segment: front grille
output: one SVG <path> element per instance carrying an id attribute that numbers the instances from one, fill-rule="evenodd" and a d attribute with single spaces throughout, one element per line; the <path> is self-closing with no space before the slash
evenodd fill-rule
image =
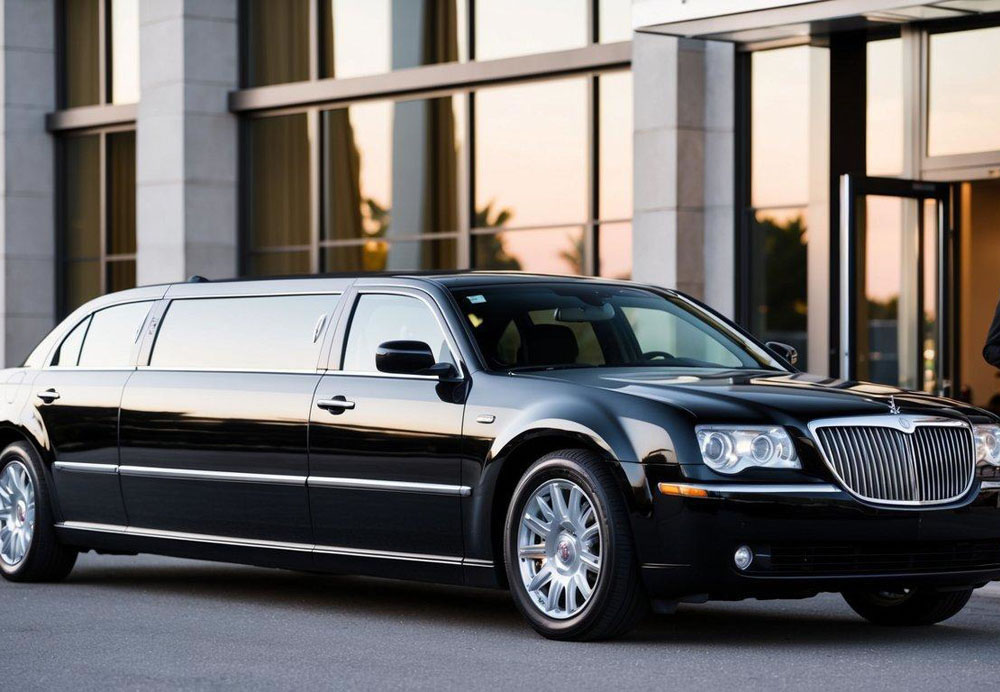
<path id="1" fill-rule="evenodd" d="M 965 425 L 911 422 L 892 415 L 885 424 L 818 426 L 815 431 L 822 453 L 839 480 L 847 489 L 863 499 L 890 504 L 929 504 L 949 502 L 962 496 L 971 486 L 975 470 L 975 450 L 971 429 Z"/>
<path id="2" fill-rule="evenodd" d="M 779 575 L 899 574 L 1000 569 L 1000 540 L 977 540 L 973 541 L 922 542 L 824 543 L 813 544 L 793 543 L 760 546 L 749 571 Z"/>

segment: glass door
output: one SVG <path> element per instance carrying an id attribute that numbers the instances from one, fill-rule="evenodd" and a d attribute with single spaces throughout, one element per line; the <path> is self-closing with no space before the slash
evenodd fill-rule
<path id="1" fill-rule="evenodd" d="M 951 276 L 952 259 L 951 186 L 943 183 L 845 175 L 841 177 L 840 320 L 840 365 L 842 378 L 872 382 L 945 395 L 951 394 L 953 340 Z"/>

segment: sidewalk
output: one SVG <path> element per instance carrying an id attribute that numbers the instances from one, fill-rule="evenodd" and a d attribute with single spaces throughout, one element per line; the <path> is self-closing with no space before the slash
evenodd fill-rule
<path id="1" fill-rule="evenodd" d="M 975 592 L 978 595 L 994 598 L 1000 598 L 1000 582 L 995 581 L 990 583 Z"/>

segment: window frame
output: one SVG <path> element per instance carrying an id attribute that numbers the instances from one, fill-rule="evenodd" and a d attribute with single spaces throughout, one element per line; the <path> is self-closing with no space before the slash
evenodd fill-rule
<path id="1" fill-rule="evenodd" d="M 347 291 L 337 290 L 335 291 L 312 291 L 290 292 L 229 293 L 167 297 L 158 302 L 156 310 L 151 313 L 156 322 L 150 328 L 142 348 L 137 369 L 159 372 L 227 373 L 280 374 L 322 374 L 325 370 L 326 355 L 331 336 L 336 330 Z M 232 368 L 197 367 L 164 367 L 151 365 L 152 359 L 162 326 L 169 312 L 170 305 L 177 301 L 219 300 L 294 297 L 297 296 L 324 296 L 338 299 L 332 305 L 326 321 L 316 339 L 319 346 L 315 368 L 266 368 L 260 369 L 236 367 Z"/>
<path id="2" fill-rule="evenodd" d="M 389 373 L 376 370 L 372 371 L 349 371 L 343 369 L 351 326 L 361 299 L 364 295 L 393 295 L 407 297 L 422 301 L 430 310 L 444 338 L 457 371 L 454 377 L 448 378 L 449 383 L 465 381 L 467 368 L 454 335 L 441 308 L 430 294 L 416 288 L 389 286 L 366 286 L 351 289 L 341 313 L 327 361 L 326 375 L 333 375 L 359 377 L 375 377 L 395 379 L 413 379 L 439 382 L 442 378 L 436 375 Z"/>

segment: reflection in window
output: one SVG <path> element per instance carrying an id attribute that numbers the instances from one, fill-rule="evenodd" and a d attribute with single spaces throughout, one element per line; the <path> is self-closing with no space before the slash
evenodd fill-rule
<path id="1" fill-rule="evenodd" d="M 63 99 L 62 107 L 75 107 L 99 104 L 100 98 L 100 33 L 99 28 L 100 0 L 64 0 L 62 7 L 62 19 L 64 43 L 62 53 Z"/>
<path id="2" fill-rule="evenodd" d="M 631 13 L 631 0 L 600 0 L 598 12 L 599 38 L 601 43 L 625 41 L 632 39 Z"/>
<path id="3" fill-rule="evenodd" d="M 465 0 L 321 0 L 321 76 L 341 78 L 364 76 L 424 65 L 462 61 L 467 59 Z"/>
<path id="4" fill-rule="evenodd" d="M 807 303 L 807 252 L 806 217 L 804 208 L 756 211 L 752 219 L 749 245 L 753 270 L 751 285 L 751 331 L 763 341 L 779 341 L 794 346 L 800 354 L 799 368 L 806 369 Z"/>
<path id="5" fill-rule="evenodd" d="M 510 231 L 492 234 L 482 234 L 473 236 L 474 267 L 478 269 L 503 270 L 515 270 L 538 273 L 565 274 L 586 274 L 584 236 L 582 226 L 564 228 Z"/>
<path id="6" fill-rule="evenodd" d="M 880 40 L 867 43 L 867 112 L 866 119 L 867 173 L 874 176 L 881 175 L 893 176 L 903 174 L 903 103 L 902 38 Z"/>
<path id="7" fill-rule="evenodd" d="M 1000 53 L 995 49 L 1000 42 L 1000 26 L 976 30 L 933 34 L 929 38 L 928 156 L 938 156 L 1000 150 L 1000 128 L 996 127 L 1000 119 Z"/>
<path id="8" fill-rule="evenodd" d="M 245 4 L 244 26 L 245 86 L 258 86 L 306 80 L 310 78 L 309 60 L 310 48 L 309 17 L 311 0 L 286 0 L 280 3 L 269 0 L 248 0 Z"/>
<path id="9" fill-rule="evenodd" d="M 344 355 L 343 370 L 349 372 L 376 372 L 375 356 L 377 348 L 383 343 L 396 340 L 419 341 L 428 345 L 439 362 L 455 363 L 444 335 L 433 312 L 422 300 L 411 296 L 367 294 L 360 297 L 354 309 L 350 324 Z"/>
<path id="10" fill-rule="evenodd" d="M 588 0 L 507 0 L 500 2 L 493 0 L 475 0 L 475 60 L 488 60 L 584 47 L 588 43 L 587 28 Z"/>
<path id="11" fill-rule="evenodd" d="M 623 280 L 631 280 L 632 270 L 632 223 L 604 223 L 599 226 L 598 245 L 598 256 L 599 260 L 598 275 L 602 277 Z"/>
<path id="12" fill-rule="evenodd" d="M 112 41 L 110 46 L 111 84 L 111 102 L 117 104 L 139 102 L 139 13 L 138 0 L 110 0 L 110 26 Z"/>
<path id="13" fill-rule="evenodd" d="M 602 75 L 598 79 L 599 97 L 598 127 L 599 131 L 599 213 L 601 219 L 618 220 L 630 218 L 632 214 L 633 130 L 632 103 L 632 76 L 630 70 Z"/>
<path id="14" fill-rule="evenodd" d="M 491 204 L 508 212 L 509 225 L 519 227 L 582 222 L 587 218 L 587 81 L 584 77 L 480 90 L 476 93 L 475 110 L 476 159 L 475 168 L 475 190 L 476 210 L 482 210 Z"/>
<path id="15" fill-rule="evenodd" d="M 414 270 L 441 270 L 454 269 L 457 265 L 457 241 L 454 237 L 440 239 L 417 241 L 397 241 L 391 242 L 381 239 L 373 239 L 357 245 L 347 245 L 327 246 L 322 249 L 322 260 L 323 271 L 336 272 L 346 271 L 353 272 Z"/>
<path id="16" fill-rule="evenodd" d="M 292 270 L 309 271 L 310 215 L 309 174 L 309 137 L 307 119 L 305 113 L 254 119 L 247 122 L 249 149 L 249 166 L 248 170 L 250 215 L 249 226 L 251 257 L 248 269 L 255 274 L 277 274 L 300 273 Z M 261 258 L 256 254 L 263 252 L 277 253 L 285 256 Z"/>
<path id="17" fill-rule="evenodd" d="M 79 367 L 96 369 L 103 368 L 120 368 L 132 365 L 131 355 L 141 327 L 151 306 L 151 302 L 138 302 L 119 305 L 97 311 L 92 317 L 85 336 L 78 363 Z"/>

